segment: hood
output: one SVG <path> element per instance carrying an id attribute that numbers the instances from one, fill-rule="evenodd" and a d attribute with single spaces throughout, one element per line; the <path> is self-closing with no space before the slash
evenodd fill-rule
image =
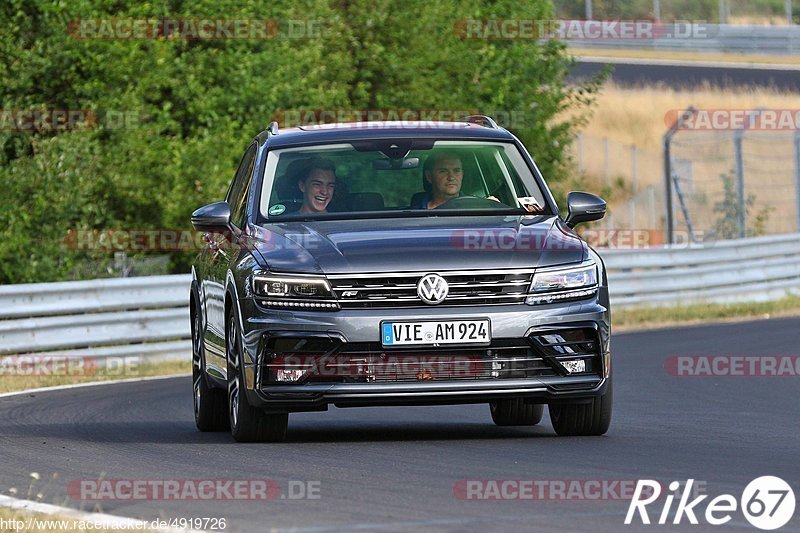
<path id="1" fill-rule="evenodd" d="M 411 271 L 438 271 L 464 269 L 480 269 L 531 268 L 578 262 L 586 258 L 587 248 L 584 242 L 556 216 L 525 216 L 425 217 L 288 222 L 254 227 L 251 236 L 253 254 L 263 268 L 278 272 L 341 274 Z"/>

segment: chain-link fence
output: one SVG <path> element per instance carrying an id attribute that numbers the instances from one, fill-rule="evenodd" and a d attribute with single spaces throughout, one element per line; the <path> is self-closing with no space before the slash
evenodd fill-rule
<path id="1" fill-rule="evenodd" d="M 612 185 L 615 179 L 624 178 L 634 190 L 638 189 L 640 182 L 647 184 L 652 180 L 653 172 L 660 172 L 662 161 L 660 152 L 643 149 L 634 144 L 624 144 L 605 137 L 597 137 L 579 133 L 572 147 L 572 156 L 578 168 L 580 174 L 600 179 L 608 185 Z"/>
<path id="2" fill-rule="evenodd" d="M 660 151 L 644 149 L 634 144 L 624 144 L 605 137 L 597 137 L 583 133 L 578 135 L 571 148 L 571 155 L 578 173 L 591 181 L 585 187 L 603 195 L 609 203 L 608 215 L 596 225 L 608 229 L 644 229 L 663 232 L 666 223 L 665 196 L 665 189 L 663 177 L 663 158 Z"/>
<path id="3" fill-rule="evenodd" d="M 608 229 L 647 229 L 668 243 L 670 234 L 695 241 L 729 239 L 796 232 L 800 231 L 800 131 L 742 130 L 678 131 L 668 137 L 669 152 L 649 150 L 583 134 L 578 137 L 572 147 L 576 170 L 590 181 L 588 187 L 608 197 L 610 214 L 596 226 Z M 672 189 L 668 197 L 665 179 L 668 170 Z M 669 166 L 664 166 L 668 152 Z"/>
<path id="4" fill-rule="evenodd" d="M 800 231 L 800 217 L 798 213 L 800 177 L 798 154 L 800 147 L 800 136 L 795 132 L 737 130 L 733 131 L 680 131 L 671 139 L 670 148 L 673 229 L 690 231 L 716 239 L 744 238 L 752 236 Z"/>

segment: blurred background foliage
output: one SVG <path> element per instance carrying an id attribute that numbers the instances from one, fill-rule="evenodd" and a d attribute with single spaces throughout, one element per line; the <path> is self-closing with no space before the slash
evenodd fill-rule
<path id="1" fill-rule="evenodd" d="M 72 250 L 64 244 L 68 230 L 190 229 L 189 215 L 195 208 L 223 197 L 247 142 L 267 126 L 276 110 L 331 109 L 506 110 L 524 114 L 524 122 L 510 125 L 532 153 L 559 197 L 564 196 L 558 185 L 567 174 L 566 150 L 583 115 L 597 91 L 599 80 L 578 87 L 564 83 L 571 60 L 561 42 L 462 40 L 454 29 L 461 18 L 546 18 L 554 15 L 551 3 L 539 0 L 526 2 L 473 0 L 442 2 L 377 0 L 319 1 L 163 0 L 157 3 L 126 0 L 4 0 L 0 5 L 0 110 L 89 110 L 99 117 L 93 127 L 64 131 L 14 131 L 5 119 L 0 139 L 0 283 L 51 281 L 118 275 L 113 268 L 113 252 Z M 312 38 L 288 38 L 282 35 L 262 40 L 193 40 L 169 38 L 142 40 L 79 39 L 69 33 L 69 23 L 84 18 L 271 18 L 284 27 L 288 21 L 318 21 L 325 32 Z M 193 253 L 172 254 L 170 272 L 187 272 Z"/>

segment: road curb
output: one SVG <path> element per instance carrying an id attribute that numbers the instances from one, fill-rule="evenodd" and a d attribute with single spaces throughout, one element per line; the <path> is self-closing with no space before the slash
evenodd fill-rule
<path id="1" fill-rule="evenodd" d="M 195 533 L 199 530 L 194 530 L 171 528 L 151 528 L 152 521 L 124 517 L 102 513 L 95 513 L 77 510 L 72 508 L 10 497 L 11 496 L 0 495 L 0 507 L 8 508 L 25 512 L 49 515 L 56 515 L 60 518 L 51 520 L 65 520 L 80 521 L 91 523 L 96 530 L 98 525 L 104 530 L 125 531 L 123 530 L 138 531 L 181 532 Z M 26 529 L 32 524 L 33 519 L 24 521 Z M 46 518 L 39 521 L 44 522 Z"/>

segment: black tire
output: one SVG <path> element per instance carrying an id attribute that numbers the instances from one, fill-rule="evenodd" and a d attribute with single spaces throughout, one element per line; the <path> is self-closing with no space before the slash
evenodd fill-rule
<path id="1" fill-rule="evenodd" d="M 228 384 L 228 415 L 231 434 L 237 442 L 279 442 L 285 440 L 288 424 L 288 414 L 267 414 L 260 410 L 249 405 L 243 385 L 241 362 L 242 346 L 235 315 L 231 313 L 228 318 L 228 326 L 226 330 L 226 337 Z"/>
<path id="2" fill-rule="evenodd" d="M 209 386 L 205 371 L 204 346 L 202 340 L 202 319 L 196 302 L 193 307 L 191 324 L 192 330 L 192 356 L 193 404 L 195 420 L 198 430 L 205 432 L 227 431 L 229 428 L 227 410 L 227 398 L 225 390 Z"/>
<path id="3" fill-rule="evenodd" d="M 611 379 L 609 377 L 606 392 L 601 396 L 594 398 L 590 403 L 574 404 L 549 404 L 549 412 L 552 424 L 558 436 L 596 436 L 605 434 L 609 427 L 612 415 L 613 391 Z"/>
<path id="4" fill-rule="evenodd" d="M 490 402 L 490 410 L 492 418 L 495 424 L 499 426 L 513 426 L 536 425 L 541 421 L 543 414 L 543 404 L 525 404 L 522 398 L 514 398 L 516 399 L 500 400 Z"/>

